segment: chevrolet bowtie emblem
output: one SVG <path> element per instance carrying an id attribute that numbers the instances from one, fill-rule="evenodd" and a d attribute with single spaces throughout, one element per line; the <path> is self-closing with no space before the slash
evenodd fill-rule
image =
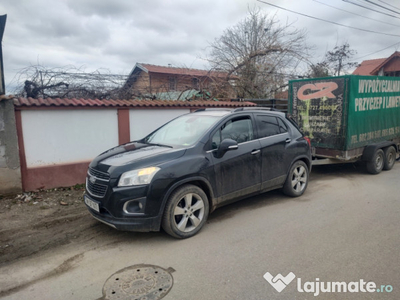
<path id="1" fill-rule="evenodd" d="M 89 181 L 93 184 L 94 184 L 96 180 L 95 177 L 90 176 L 89 179 Z"/>

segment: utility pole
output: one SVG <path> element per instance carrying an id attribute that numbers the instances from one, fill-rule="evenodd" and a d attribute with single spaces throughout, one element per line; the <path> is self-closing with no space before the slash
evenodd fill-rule
<path id="1" fill-rule="evenodd" d="M 4 95 L 5 94 L 5 90 L 4 71 L 3 63 L 2 48 L 2 39 L 5 27 L 7 15 L 1 15 L 0 18 L 0 95 Z"/>

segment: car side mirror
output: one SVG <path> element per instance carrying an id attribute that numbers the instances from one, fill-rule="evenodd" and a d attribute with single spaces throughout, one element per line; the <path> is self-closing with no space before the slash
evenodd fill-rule
<path id="1" fill-rule="evenodd" d="M 219 158 L 223 157 L 226 152 L 231 150 L 235 150 L 238 149 L 238 143 L 235 141 L 231 139 L 224 139 L 219 146 L 217 150 L 217 151 L 214 152 L 214 156 L 217 158 Z"/>

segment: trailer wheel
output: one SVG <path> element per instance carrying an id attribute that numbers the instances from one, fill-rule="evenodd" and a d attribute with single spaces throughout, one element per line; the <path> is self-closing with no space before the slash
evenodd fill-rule
<path id="1" fill-rule="evenodd" d="M 384 170 L 388 170 L 392 169 L 395 163 L 396 159 L 396 151 L 394 147 L 392 146 L 391 146 L 384 149 L 384 155 L 385 159 L 383 168 Z"/>
<path id="2" fill-rule="evenodd" d="M 367 171 L 371 174 L 379 174 L 382 170 L 384 166 L 385 158 L 385 157 L 384 153 L 382 149 L 377 149 L 374 154 L 371 160 L 366 162 Z"/>

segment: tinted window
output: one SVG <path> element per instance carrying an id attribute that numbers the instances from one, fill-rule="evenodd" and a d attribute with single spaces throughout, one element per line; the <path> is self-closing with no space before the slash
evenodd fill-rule
<path id="1" fill-rule="evenodd" d="M 276 118 L 278 119 L 278 123 L 280 131 L 280 133 L 284 133 L 289 131 L 288 130 L 286 125 L 280 118 Z"/>
<path id="2" fill-rule="evenodd" d="M 254 136 L 253 132 L 253 128 L 252 124 L 251 119 L 247 118 L 238 119 L 230 120 L 223 125 L 221 127 L 212 137 L 212 149 L 218 148 L 221 141 L 228 138 L 234 140 L 239 143 L 246 142 L 252 140 Z"/>
<path id="3" fill-rule="evenodd" d="M 213 136 L 211 141 L 212 149 L 217 149 L 219 146 L 221 142 L 221 132 L 219 129 Z"/>
<path id="4" fill-rule="evenodd" d="M 258 126 L 260 138 L 266 137 L 274 135 L 279 134 L 281 133 L 279 125 L 276 117 L 264 115 L 258 115 L 256 118 Z"/>

